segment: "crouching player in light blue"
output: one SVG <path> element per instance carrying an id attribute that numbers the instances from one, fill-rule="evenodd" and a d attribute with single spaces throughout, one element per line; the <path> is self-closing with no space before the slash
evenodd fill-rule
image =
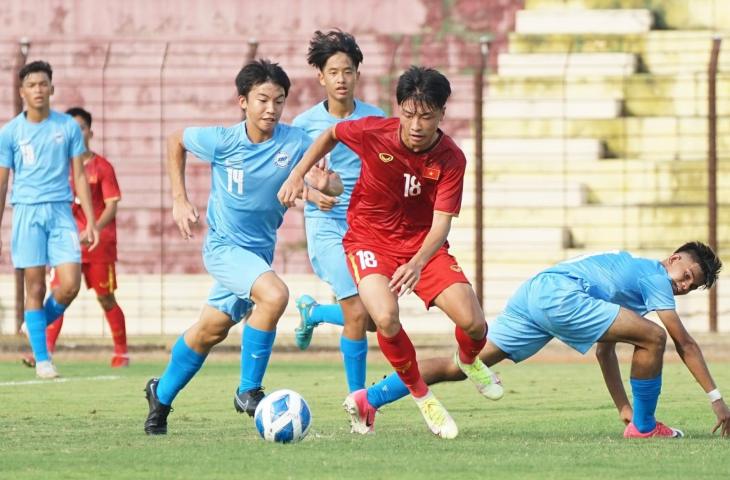
<path id="1" fill-rule="evenodd" d="M 343 326 L 340 344 L 349 392 L 363 389 L 365 385 L 367 349 L 366 329 L 371 322 L 347 267 L 342 239 L 348 228 L 346 217 L 351 194 L 360 173 L 361 161 L 355 153 L 343 144 L 339 144 L 326 158 L 329 168 L 338 173 L 344 186 L 344 193 L 335 200 L 311 189 L 304 210 L 308 252 L 313 269 L 317 276 L 328 283 L 334 292 L 338 304 L 318 304 L 310 295 L 302 295 L 295 301 L 302 321 L 295 331 L 295 340 L 301 350 L 308 348 L 315 327 L 323 322 Z M 384 112 L 378 108 L 354 98 L 359 75 L 358 68 L 364 57 L 353 35 L 337 30 L 326 32 L 316 31 L 310 42 L 307 59 L 308 63 L 317 69 L 319 83 L 324 87 L 327 98 L 295 118 L 293 125 L 303 128 L 314 140 L 324 131 L 341 121 L 371 116 L 384 116 Z"/>
<path id="2" fill-rule="evenodd" d="M 71 208 L 73 197 L 69 181 L 69 166 L 73 165 L 73 175 L 79 202 L 86 217 L 91 219 L 82 233 L 90 251 L 98 245 L 99 237 L 94 220 L 90 194 L 81 156 L 87 151 L 78 123 L 70 116 L 50 109 L 50 98 L 54 91 L 51 66 L 43 61 L 33 61 L 19 71 L 20 93 L 27 109 L 4 126 L 0 132 L 0 225 L 2 221 L 10 169 L 14 171 L 13 188 L 11 200 L 13 205 L 12 260 L 15 268 L 24 270 L 26 297 L 24 319 L 34 358 L 37 377 L 47 379 L 58 377 L 58 373 L 52 362 L 46 346 L 46 327 L 62 314 L 79 292 L 81 278 L 81 253 L 78 232 Z M 54 267 L 60 285 L 44 301 L 47 264 Z"/>
<path id="3" fill-rule="evenodd" d="M 713 432 L 720 429 L 723 436 L 730 436 L 730 412 L 711 375 L 698 345 L 685 328 L 676 311 L 674 296 L 684 295 L 700 287 L 712 288 L 723 263 L 709 247 L 699 242 L 691 242 L 683 245 L 663 261 L 641 258 L 624 251 L 588 255 L 565 261 L 542 272 L 521 285 L 508 302 L 504 312 L 489 326 L 488 341 L 479 357 L 489 367 L 507 358 L 517 363 L 534 355 L 552 338 L 557 338 L 584 354 L 597 341 L 597 356 L 609 392 L 625 425 L 624 438 L 666 437 L 673 438 L 684 436 L 681 431 L 656 421 L 655 412 L 662 384 L 662 368 L 667 332 L 674 342 L 678 353 L 693 376 L 707 394 L 717 419 Z M 361 420 L 374 416 L 376 409 L 409 393 L 396 374 L 392 375 L 368 389 L 367 403 L 360 406 Z M 420 361 L 422 375 L 427 384 L 465 379 L 463 373 L 449 358 L 439 358 Z M 633 408 L 627 397 L 621 378 L 614 347 L 617 342 L 634 345 L 630 382 L 633 394 Z M 642 316 L 654 310 L 667 331 Z"/>
<path id="4" fill-rule="evenodd" d="M 200 368 L 211 348 L 225 338 L 232 327 L 247 316 L 242 342 L 240 383 L 234 395 L 234 405 L 237 411 L 252 416 L 260 400 L 264 397 L 262 382 L 271 353 L 278 321 L 287 306 L 289 292 L 285 284 L 271 269 L 277 229 L 281 224 L 285 210 L 276 198 L 278 190 L 312 141 L 303 130 L 279 123 L 290 85 L 290 79 L 279 65 L 265 60 L 247 63 L 236 77 L 239 104 L 246 113 L 246 120 L 230 127 L 192 127 L 171 135 L 168 140 L 168 167 L 173 198 L 173 216 L 183 237 L 191 238 L 191 224 L 198 223 L 198 212 L 188 199 L 184 182 L 185 152 L 189 151 L 202 160 L 211 163 L 211 190 L 207 211 L 208 230 L 203 249 L 204 265 L 215 281 L 198 321 L 179 338 L 173 348 L 168 366 L 161 377 L 149 379 L 145 389 L 150 410 L 144 426 L 146 434 L 166 434 L 168 414 L 173 400 Z M 338 175 L 314 168 L 307 177 L 311 185 L 335 196 L 343 191 Z"/>

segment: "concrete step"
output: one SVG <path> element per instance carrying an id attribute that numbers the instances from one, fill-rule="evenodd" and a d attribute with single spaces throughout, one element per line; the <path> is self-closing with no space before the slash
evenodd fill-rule
<path id="1" fill-rule="evenodd" d="M 622 112 L 622 101 L 613 99 L 532 99 L 528 98 L 516 99 L 488 98 L 485 103 L 484 108 L 485 115 L 490 119 L 495 118 L 577 118 L 584 119 L 607 118 L 617 118 Z"/>
<path id="2" fill-rule="evenodd" d="M 501 76 L 508 77 L 548 77 L 553 76 L 564 77 L 587 76 L 591 77 L 612 76 L 628 76 L 636 72 L 638 67 L 638 60 L 636 55 L 628 53 L 559 53 L 525 54 L 500 53 L 498 59 L 498 71 Z"/>
<path id="3" fill-rule="evenodd" d="M 553 34 L 566 33 L 571 34 L 594 33 L 620 35 L 645 33 L 649 31 L 653 24 L 653 17 L 651 11 L 644 9 L 586 9 L 557 8 L 553 9 L 544 9 L 522 10 L 517 12 L 515 30 L 521 34 Z"/>
<path id="4" fill-rule="evenodd" d="M 486 182 L 483 197 L 483 203 L 491 208 L 531 206 L 539 205 L 544 207 L 555 206 L 571 207 L 585 205 L 588 200 L 588 191 L 585 185 L 575 181 L 567 182 L 558 178 L 549 180 L 534 178 L 515 178 Z M 463 194 L 462 207 L 475 206 L 475 194 L 473 189 L 466 189 Z"/>
<path id="5" fill-rule="evenodd" d="M 604 149 L 601 141 L 593 138 L 549 138 L 489 137 L 484 140 L 484 151 L 493 161 L 506 161 L 517 158 L 532 158 L 543 161 L 553 161 L 560 158 L 567 157 L 577 161 L 596 161 L 604 155 Z"/>
<path id="6" fill-rule="evenodd" d="M 697 29 L 720 30 L 730 23 L 730 5 L 723 1 L 713 0 L 672 1 L 662 0 L 526 0 L 525 8 L 529 10 L 540 9 L 615 9 L 619 8 L 626 9 L 646 8 L 652 11 L 655 16 L 654 25 L 659 28 L 670 29 L 685 29 L 692 28 Z"/>

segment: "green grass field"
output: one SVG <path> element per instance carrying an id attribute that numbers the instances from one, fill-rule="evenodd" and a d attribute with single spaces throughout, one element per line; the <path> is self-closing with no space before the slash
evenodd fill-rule
<path id="1" fill-rule="evenodd" d="M 498 365 L 507 393 L 501 401 L 492 403 L 480 397 L 469 383 L 437 385 L 435 392 L 449 409 L 461 429 L 457 440 L 442 440 L 430 435 L 410 398 L 386 407 L 378 417 L 375 436 L 350 435 L 346 416 L 340 405 L 345 394 L 340 362 L 314 361 L 304 355 L 301 362 L 273 360 L 264 382 L 268 390 L 287 387 L 303 393 L 313 412 L 313 427 L 304 442 L 290 446 L 261 441 L 250 418 L 234 413 L 232 395 L 238 379 L 238 363 L 231 357 L 216 360 L 215 354 L 176 400 L 167 437 L 147 437 L 141 428 L 148 409 L 142 392 L 146 379 L 163 371 L 163 362 L 136 363 L 125 371 L 110 370 L 105 362 L 58 362 L 65 382 L 30 383 L 32 371 L 10 362 L 0 362 L 0 479 L 168 478 L 315 479 L 370 478 L 448 479 L 452 478 L 507 479 L 544 478 L 568 479 L 621 478 L 729 478 L 730 441 L 710 434 L 715 419 L 704 395 L 681 363 L 666 365 L 658 418 L 686 431 L 682 440 L 623 440 L 621 424 L 603 384 L 597 365 L 591 363 Z M 719 385 L 730 385 L 730 364 L 713 362 L 712 367 Z M 387 371 L 385 364 L 373 363 L 368 377 L 374 379 Z"/>

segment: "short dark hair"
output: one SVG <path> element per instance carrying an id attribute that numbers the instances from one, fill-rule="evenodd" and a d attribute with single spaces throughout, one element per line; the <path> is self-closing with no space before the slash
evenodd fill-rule
<path id="1" fill-rule="evenodd" d="M 267 82 L 271 82 L 280 86 L 284 89 L 284 95 L 288 97 L 288 92 L 291 84 L 289 78 L 285 72 L 278 64 L 265 59 L 261 59 L 251 61 L 242 68 L 236 77 L 235 82 L 239 96 L 247 96 L 250 91 L 253 87 Z"/>
<path id="2" fill-rule="evenodd" d="M 417 66 L 412 66 L 399 77 L 396 92 L 396 97 L 398 105 L 402 105 L 405 101 L 410 100 L 424 107 L 431 109 L 442 109 L 445 105 L 451 93 L 450 83 L 446 77 L 435 69 Z"/>
<path id="3" fill-rule="evenodd" d="M 92 122 L 92 115 L 86 110 L 80 107 L 73 107 L 68 109 L 65 113 L 73 117 L 78 117 L 82 118 L 88 127 L 91 128 Z"/>
<path id="4" fill-rule="evenodd" d="M 707 245 L 698 241 L 692 241 L 684 244 L 677 249 L 674 253 L 687 252 L 695 262 L 699 264 L 705 277 L 705 281 L 703 287 L 706 289 L 710 289 L 717 280 L 719 272 L 722 268 L 722 262 L 714 251 Z"/>
<path id="5" fill-rule="evenodd" d="M 337 29 L 324 33 L 319 30 L 315 31 L 314 35 L 310 41 L 307 57 L 308 63 L 321 71 L 330 57 L 339 52 L 346 54 L 350 58 L 356 70 L 363 61 L 363 55 L 353 35 Z"/>
<path id="6" fill-rule="evenodd" d="M 51 65 L 47 62 L 41 60 L 37 60 L 27 64 L 22 67 L 19 72 L 19 79 L 22 83 L 26 77 L 30 74 L 40 72 L 46 73 L 50 81 L 52 81 L 52 75 L 53 73 Z"/>

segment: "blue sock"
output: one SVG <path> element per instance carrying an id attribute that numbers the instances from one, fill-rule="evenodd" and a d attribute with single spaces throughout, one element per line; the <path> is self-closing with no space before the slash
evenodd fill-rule
<path id="1" fill-rule="evenodd" d="M 632 421 L 640 433 L 646 433 L 654 429 L 656 425 L 655 412 L 658 400 L 661 390 L 662 379 L 661 374 L 656 377 L 651 379 L 630 379 L 633 395 L 633 416 Z"/>
<path id="2" fill-rule="evenodd" d="M 42 310 L 26 310 L 24 314 L 24 320 L 27 330 L 30 343 L 36 362 L 45 361 L 50 359 L 47 349 L 46 342 L 46 313 Z"/>
<path id="3" fill-rule="evenodd" d="M 46 300 L 43 307 L 45 312 L 47 324 L 49 325 L 57 320 L 66 310 L 67 306 L 57 302 L 52 293 Z"/>
<path id="4" fill-rule="evenodd" d="M 270 331 L 259 330 L 247 324 L 244 328 L 242 341 L 241 360 L 241 373 L 240 384 L 238 390 L 239 393 L 247 391 L 261 386 L 262 382 L 272 350 L 276 334 L 276 330 Z"/>
<path id="5" fill-rule="evenodd" d="M 377 409 L 384 405 L 391 403 L 410 394 L 409 390 L 395 372 L 388 376 L 376 384 L 368 388 L 367 393 L 368 402 Z"/>
<path id="6" fill-rule="evenodd" d="M 317 304 L 312 307 L 309 318 L 312 322 L 319 323 L 323 322 L 335 325 L 344 326 L 344 319 L 342 309 L 339 304 L 333 304 L 321 305 Z"/>
<path id="7" fill-rule="evenodd" d="M 366 361 L 368 349 L 368 343 L 366 338 L 358 340 L 353 340 L 341 335 L 340 342 L 340 348 L 343 356 L 343 360 L 349 392 L 353 392 L 364 388 L 365 384 L 366 370 Z"/>
<path id="8" fill-rule="evenodd" d="M 159 401 L 165 405 L 171 405 L 176 396 L 200 369 L 207 355 L 200 354 L 191 349 L 186 343 L 184 339 L 184 335 L 181 335 L 175 344 L 172 349 L 170 360 L 166 369 L 159 381 L 156 391 Z"/>

